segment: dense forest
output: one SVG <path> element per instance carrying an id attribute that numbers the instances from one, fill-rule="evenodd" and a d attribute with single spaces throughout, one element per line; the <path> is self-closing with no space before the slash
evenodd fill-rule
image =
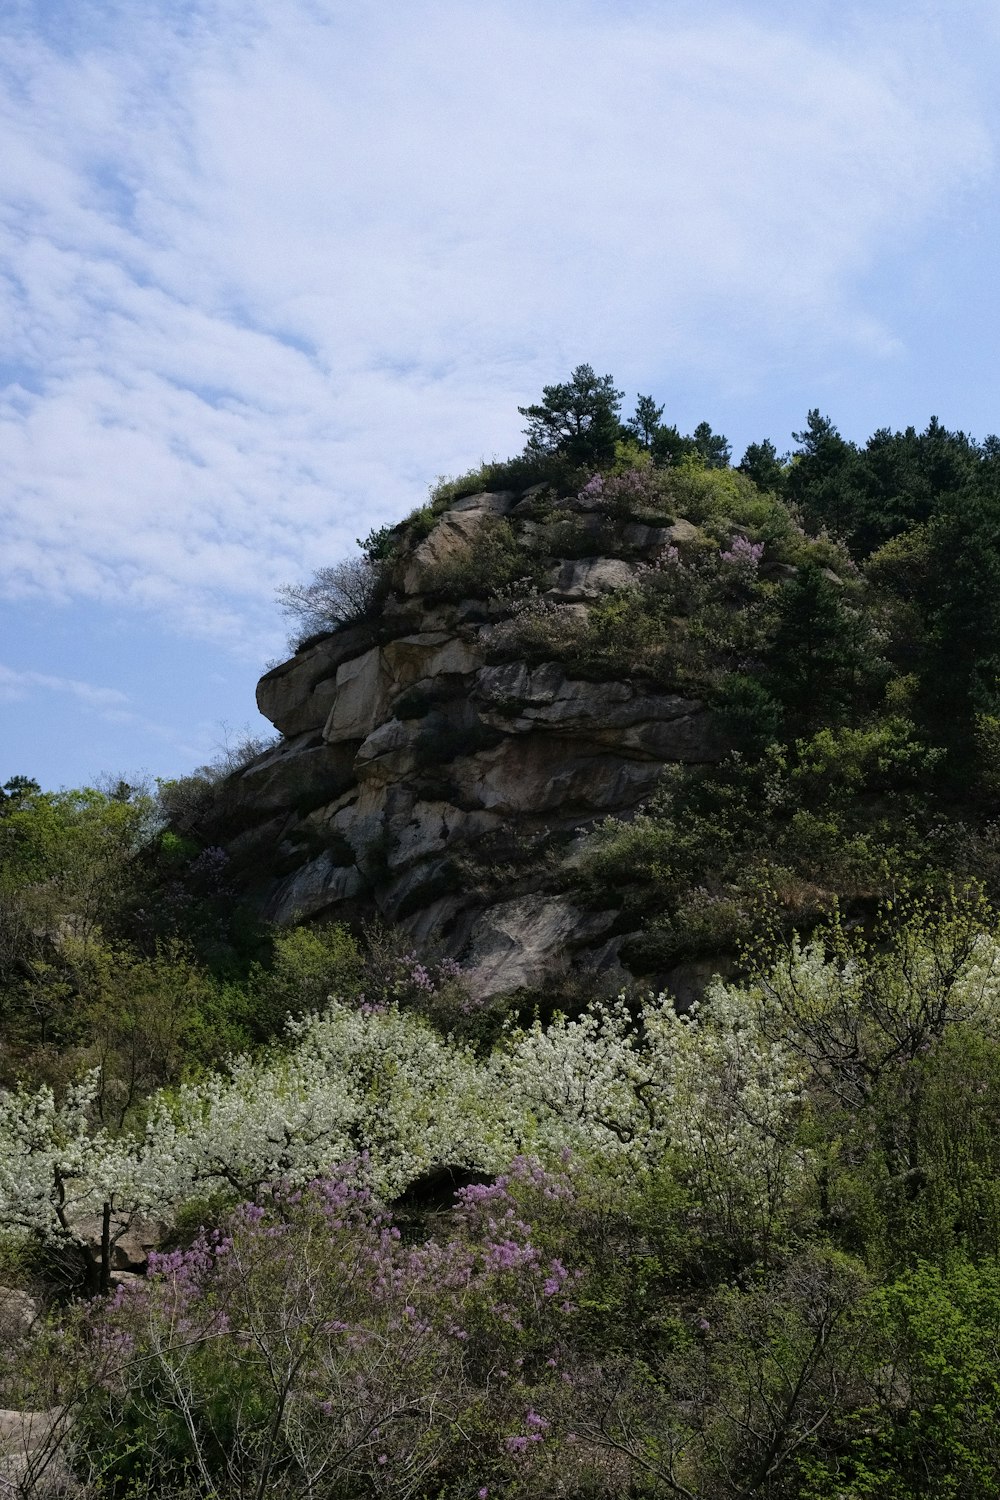
<path id="1" fill-rule="evenodd" d="M 694 1007 L 637 980 L 614 996 L 580 981 L 482 999 L 455 958 L 381 920 L 274 927 L 262 920 L 240 862 L 226 847 L 226 790 L 257 744 L 171 783 L 45 791 L 25 773 L 0 790 L 0 1399 L 10 1418 L 8 1472 L 22 1493 L 120 1497 L 413 1497 L 682 1497 L 686 1500 L 967 1500 L 1000 1492 L 1000 443 L 930 425 L 849 442 L 815 409 L 787 454 L 761 439 L 739 459 L 706 421 L 684 436 L 649 395 L 626 421 L 615 381 L 583 365 L 525 409 L 525 451 L 435 486 L 426 506 L 362 541 L 358 555 L 281 592 L 300 644 L 378 616 L 406 557 L 462 497 L 489 490 L 524 494 L 528 531 L 496 518 L 435 577 L 429 597 L 499 600 L 488 638 L 496 662 L 560 663 L 578 677 L 643 679 L 708 702 L 723 742 L 710 764 L 669 766 L 634 815 L 596 819 L 561 862 L 554 845 L 525 847 L 583 907 L 615 904 L 636 974 L 700 958 L 719 970 Z M 608 535 L 669 524 L 677 539 L 586 609 L 559 607 L 541 596 L 541 556 L 582 557 Z"/>

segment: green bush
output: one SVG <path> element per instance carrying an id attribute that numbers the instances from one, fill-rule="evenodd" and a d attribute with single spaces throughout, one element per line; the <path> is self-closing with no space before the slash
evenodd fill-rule
<path id="1" fill-rule="evenodd" d="M 539 484 L 551 484 L 559 493 L 569 493 L 587 476 L 563 454 L 526 453 L 510 459 L 485 461 L 478 467 L 456 478 L 440 477 L 431 488 L 429 504 L 437 516 L 454 501 L 476 493 L 506 491 L 520 492 Z"/>
<path id="2" fill-rule="evenodd" d="M 530 663 L 551 660 L 575 660 L 587 631 L 587 622 L 574 607 L 556 604 L 535 595 L 515 602 L 509 617 L 499 622 L 489 630 L 485 642 L 489 656 L 496 660 L 522 659 Z"/>
<path id="3" fill-rule="evenodd" d="M 331 997 L 352 998 L 361 992 L 364 973 L 364 960 L 356 941 L 344 925 L 335 923 L 328 926 L 300 927 L 279 931 L 274 935 L 272 956 L 268 964 L 255 963 L 244 986 L 230 986 L 227 993 L 233 1011 L 256 1039 L 266 1040 L 280 1033 L 287 1019 L 322 1009 Z"/>
<path id="4" fill-rule="evenodd" d="M 458 601 L 466 597 L 490 598 L 513 588 L 526 593 L 541 577 L 538 560 L 524 545 L 510 522 L 503 518 L 487 516 L 483 519 L 472 539 L 446 559 L 427 568 L 423 584 L 424 592 L 433 597 Z"/>
<path id="5" fill-rule="evenodd" d="M 854 1403 L 832 1410 L 826 1441 L 798 1460 L 802 1488 L 792 1491 L 807 1500 L 834 1500 L 845 1495 L 884 1500 L 979 1500 L 1000 1495 L 1000 1423 L 997 1419 L 998 1398 L 997 1361 L 1000 1350 L 1000 1270 L 993 1259 L 976 1266 L 959 1256 L 943 1267 L 919 1264 L 881 1291 L 869 1293 L 858 1311 L 868 1322 Z"/>
<path id="6" fill-rule="evenodd" d="M 720 682 L 715 701 L 719 712 L 721 727 L 732 743 L 739 745 L 749 756 L 754 757 L 761 753 L 767 745 L 780 738 L 784 720 L 782 707 L 771 692 L 759 679 L 748 674 L 735 672 L 725 675 Z"/>
<path id="7" fill-rule="evenodd" d="M 708 468 L 697 455 L 688 455 L 667 472 L 666 493 L 676 514 L 698 524 L 723 517 L 730 521 L 751 526 L 773 516 L 781 507 L 772 497 L 761 494 L 751 480 L 734 468 Z"/>

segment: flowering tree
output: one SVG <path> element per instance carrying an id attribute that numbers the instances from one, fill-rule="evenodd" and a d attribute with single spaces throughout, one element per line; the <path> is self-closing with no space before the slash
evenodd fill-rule
<path id="1" fill-rule="evenodd" d="M 698 1012 L 678 1017 L 668 996 L 651 998 L 634 1015 L 623 1001 L 593 1006 L 580 1017 L 510 1035 L 484 1060 L 397 1006 L 357 1008 L 334 1000 L 324 1012 L 292 1023 L 287 1050 L 260 1058 L 238 1057 L 228 1069 L 153 1098 L 144 1134 L 113 1136 L 92 1121 L 96 1082 L 92 1076 L 59 1103 L 49 1089 L 0 1096 L 0 1223 L 46 1238 L 83 1240 L 80 1220 L 101 1216 L 104 1275 L 111 1239 L 137 1213 L 154 1210 L 168 1217 L 185 1199 L 223 1188 L 239 1197 L 257 1198 L 280 1180 L 300 1185 L 347 1160 L 363 1157 L 368 1183 L 387 1202 L 430 1169 L 444 1164 L 495 1174 L 520 1150 L 554 1159 L 567 1148 L 596 1162 L 617 1162 L 639 1175 L 667 1162 L 696 1198 L 701 1228 L 738 1253 L 768 1244 L 800 1206 L 815 1177 L 813 1151 L 801 1121 L 827 1094 L 855 1108 L 873 1097 L 880 1077 L 894 1079 L 955 1023 L 993 1037 L 1000 1031 L 1000 962 L 997 943 L 969 925 L 944 924 L 929 945 L 916 925 L 906 930 L 894 955 L 796 946 L 776 968 L 747 989 L 715 983 Z"/>
<path id="2" fill-rule="evenodd" d="M 92 1285 L 104 1291 L 110 1286 L 111 1251 L 140 1212 L 163 1205 L 156 1172 L 150 1173 L 148 1155 L 133 1137 L 113 1138 L 103 1127 L 93 1128 L 94 1108 L 100 1081 L 96 1069 L 69 1089 L 61 1102 L 47 1086 L 36 1091 L 0 1092 L 0 1226 L 22 1231 L 44 1241 L 74 1245 L 89 1260 Z"/>

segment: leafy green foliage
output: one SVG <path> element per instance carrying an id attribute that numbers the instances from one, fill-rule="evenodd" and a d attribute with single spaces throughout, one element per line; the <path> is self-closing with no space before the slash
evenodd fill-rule
<path id="1" fill-rule="evenodd" d="M 740 989 L 716 985 L 695 1021 L 648 1001 L 637 1021 L 620 1005 L 502 1041 L 490 1061 L 438 1043 L 390 1010 L 358 1024 L 340 1007 L 298 1032 L 300 1050 L 337 1031 L 355 1040 L 354 1073 L 395 1056 L 399 1128 L 409 1130 L 423 1068 L 475 1071 L 480 1087 L 465 1109 L 526 1107 L 544 1160 L 516 1156 L 493 1180 L 462 1187 L 450 1207 L 409 1192 L 399 1222 L 372 1191 L 401 1135 L 377 1139 L 373 1155 L 302 1184 L 263 1182 L 255 1199 L 222 1214 L 220 1228 L 154 1260 L 144 1284 L 66 1313 L 45 1339 L 12 1341 L 0 1354 L 0 1392 L 9 1406 L 46 1391 L 74 1423 L 75 1463 L 110 1495 L 238 1496 L 252 1487 L 293 1497 L 471 1493 L 632 1499 L 636 1494 L 828 1500 L 847 1494 L 908 1500 L 1000 1494 L 1000 1269 L 996 1258 L 1000 972 L 992 913 L 980 903 L 953 901 L 940 908 L 890 909 L 870 941 L 835 920 L 811 946 L 792 945 Z M 263 1103 L 245 1090 L 287 1086 L 296 1058 L 241 1072 L 242 1093 L 227 1112 L 226 1163 L 236 1168 Z M 286 1145 L 309 1156 L 335 1051 L 317 1057 L 301 1136 Z M 218 1086 L 202 1090 L 201 1128 L 208 1133 L 224 1097 Z"/>
<path id="2" fill-rule="evenodd" d="M 63 1317 L 30 1340 L 11 1322 L 0 1358 L 0 1405 L 67 1403 L 79 1473 L 104 1495 L 369 1500 L 378 1495 L 720 1500 L 964 1500 L 1000 1494 L 1000 979 L 993 900 L 1000 898 L 1000 445 L 930 425 L 851 443 L 814 407 L 787 460 L 767 439 L 749 446 L 738 468 L 708 422 L 685 437 L 648 395 L 623 428 L 615 383 L 584 365 L 528 408 L 526 453 L 440 484 L 419 513 L 358 543 L 381 585 L 455 498 L 485 489 L 535 490 L 440 572 L 439 598 L 488 597 L 498 618 L 486 640 L 496 658 L 548 662 L 599 683 L 624 677 L 704 702 L 715 714 L 717 762 L 666 771 L 649 804 L 589 832 L 498 829 L 495 845 L 440 867 L 448 889 L 498 892 L 527 873 L 597 908 L 626 961 L 659 990 L 680 963 L 726 971 L 688 1015 L 636 987 L 614 1002 L 550 985 L 513 1014 L 502 997 L 482 1003 L 457 965 L 385 926 L 242 931 L 224 853 L 204 837 L 232 763 L 160 788 L 159 804 L 127 787 L 52 794 L 17 776 L 0 791 L 0 1280 L 38 1285 L 38 1242 L 111 1278 L 110 1243 L 97 1249 L 79 1226 L 86 1215 L 176 1214 L 178 1251 L 138 1291 Z M 418 725 L 421 771 L 483 744 L 475 725 L 418 683 L 394 707 Z M 555 602 L 553 563 L 594 556 L 624 561 L 620 585 L 571 607 Z M 440 1185 L 473 1180 L 455 1206 Z M 647 538 L 675 522 L 668 548 Z M 387 1201 L 400 1193 L 398 1239 Z"/>
<path id="3" fill-rule="evenodd" d="M 613 891 L 631 923 L 641 920 L 645 935 L 636 941 L 635 959 L 652 968 L 684 957 L 730 951 L 774 925 L 784 930 L 809 928 L 838 901 L 866 910 L 872 899 L 910 880 L 940 889 L 947 884 L 947 864 L 934 865 L 925 842 L 926 817 L 918 791 L 939 758 L 905 719 L 893 719 L 868 729 L 845 726 L 796 740 L 787 750 L 773 740 L 756 759 L 734 752 L 709 771 L 679 772 L 665 779 L 661 793 L 631 821 L 608 819 L 599 826 L 577 865 L 582 889 L 605 903 Z M 776 707 L 768 698 L 763 705 L 769 717 Z"/>
<path id="4" fill-rule="evenodd" d="M 568 381 L 544 387 L 540 403 L 517 408 L 526 419 L 527 452 L 565 455 L 572 463 L 599 466 L 613 461 L 620 430 L 619 413 L 623 393 L 615 389 L 611 375 L 597 376 L 591 366 L 583 364 L 576 367 Z"/>
<path id="5" fill-rule="evenodd" d="M 522 491 L 538 485 L 557 493 L 569 493 L 586 478 L 586 472 L 563 453 L 530 450 L 509 459 L 485 461 L 477 467 L 460 476 L 452 477 L 441 476 L 431 488 L 429 501 L 403 523 L 419 541 L 453 501 L 481 492 Z"/>
<path id="6" fill-rule="evenodd" d="M 475 537 L 444 560 L 430 566 L 426 571 L 423 586 L 426 593 L 439 598 L 457 600 L 468 597 L 489 597 L 518 584 L 522 590 L 529 588 L 539 577 L 538 561 L 522 543 L 509 522 L 504 517 L 485 517 L 477 529 Z"/>

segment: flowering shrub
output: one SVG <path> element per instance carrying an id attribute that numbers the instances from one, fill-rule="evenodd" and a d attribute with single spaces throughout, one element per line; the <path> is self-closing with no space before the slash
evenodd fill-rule
<path id="1" fill-rule="evenodd" d="M 461 965 L 450 956 L 421 955 L 397 931 L 373 921 L 364 928 L 366 951 L 364 969 L 356 998 L 363 1009 L 379 1011 L 392 1006 L 426 1017 L 441 1034 L 471 1041 L 477 1038 L 483 1007 L 471 994 Z"/>
<path id="2" fill-rule="evenodd" d="M 479 1065 L 466 1049 L 441 1037 L 426 1021 L 393 1005 L 349 1005 L 333 1000 L 321 1015 L 290 1023 L 290 1050 L 269 1060 L 236 1059 L 227 1075 L 216 1074 L 155 1101 L 147 1129 L 143 1155 L 165 1198 L 178 1200 L 211 1184 L 226 1183 L 239 1193 L 253 1193 L 269 1182 L 286 1178 L 300 1183 L 342 1161 L 367 1152 L 371 1181 L 383 1197 L 392 1198 L 429 1167 L 441 1162 L 496 1170 L 513 1153 L 520 1133 L 518 1112 L 507 1119 L 497 1100 L 482 1095 Z"/>
<path id="3" fill-rule="evenodd" d="M 606 593 L 586 607 L 559 604 L 529 591 L 514 603 L 508 616 L 487 630 L 484 641 L 491 656 L 501 660 L 562 660 L 570 670 L 607 677 L 646 676 L 670 686 L 707 688 L 726 671 L 760 660 L 767 651 L 773 626 L 771 599 L 759 583 L 757 573 L 764 546 L 737 535 L 724 551 L 715 551 L 707 536 L 686 556 L 674 545 L 663 547 L 654 558 L 638 563 L 633 584 Z M 613 481 L 596 476 L 580 495 L 605 493 Z M 604 548 L 616 552 L 621 542 L 609 537 Z M 602 551 L 591 532 L 592 550 Z"/>
<path id="4" fill-rule="evenodd" d="M 595 473 L 580 489 L 577 498 L 586 508 L 603 510 L 618 521 L 651 514 L 658 516 L 671 509 L 664 474 L 649 465 L 641 468 L 632 467 L 620 472 L 607 474 Z"/>
<path id="5" fill-rule="evenodd" d="M 538 564 L 508 520 L 490 516 L 477 528 L 474 540 L 457 547 L 448 557 L 427 567 L 423 581 L 424 591 L 437 597 L 458 600 L 468 597 L 490 597 L 499 590 L 517 585 L 526 589 L 539 579 Z"/>
<path id="6" fill-rule="evenodd" d="M 122 1205 L 132 1213 L 151 1203 L 141 1165 L 141 1151 L 135 1137 L 113 1138 L 107 1130 L 93 1125 L 94 1104 L 100 1087 L 99 1070 L 92 1070 L 59 1101 L 48 1085 L 36 1091 L 0 1091 L 0 1222 L 6 1228 L 24 1230 L 42 1239 L 75 1238 L 74 1222 L 103 1211 L 105 1204 Z"/>
<path id="7" fill-rule="evenodd" d="M 5 1102 L 0 1215 L 45 1237 L 73 1236 L 73 1214 L 99 1213 L 108 1202 L 123 1216 L 151 1207 L 167 1213 L 179 1202 L 222 1186 L 249 1196 L 282 1179 L 299 1183 L 365 1152 L 369 1183 L 386 1200 L 439 1162 L 496 1172 L 519 1148 L 555 1154 L 568 1145 L 606 1158 L 626 1157 L 638 1166 L 656 1161 L 669 1147 L 719 1202 L 730 1192 L 749 1200 L 766 1177 L 770 1196 L 763 1217 L 772 1217 L 792 1166 L 776 1124 L 792 1098 L 781 1048 L 750 1035 L 722 991 L 703 1023 L 677 1018 L 668 999 L 650 1000 L 635 1023 L 620 1003 L 516 1038 L 483 1061 L 396 1008 L 366 1013 L 334 1001 L 323 1015 L 292 1024 L 289 1051 L 270 1060 L 237 1059 L 228 1070 L 154 1099 L 144 1137 L 111 1138 L 88 1123 L 89 1084 L 58 1108 L 49 1092 Z M 762 1121 L 775 1125 L 775 1155 L 758 1140 Z"/>
<path id="8" fill-rule="evenodd" d="M 728 547 L 720 552 L 720 561 L 725 565 L 741 569 L 755 574 L 764 552 L 764 543 L 754 543 L 741 534 L 736 534 Z"/>
<path id="9" fill-rule="evenodd" d="M 994 1494 L 1000 1472 L 1000 1433 L 994 1400 L 1000 1279 L 995 1259 L 909 1267 L 879 1288 L 857 1259 L 819 1243 L 779 1253 L 754 1277 L 694 1290 L 650 1259 L 655 1242 L 641 1236 L 619 1246 L 619 1263 L 636 1288 L 629 1314 L 595 1326 L 587 1311 L 608 1302 L 598 1214 L 577 1166 L 553 1173 L 522 1157 L 494 1183 L 464 1191 L 440 1237 L 408 1246 L 351 1169 L 238 1208 L 222 1230 L 200 1236 L 190 1248 L 154 1257 L 147 1281 L 68 1313 L 59 1328 L 15 1352 L 17 1375 L 0 1350 L 0 1389 L 6 1398 L 52 1403 L 77 1474 L 106 1500 L 236 1500 L 248 1496 L 345 1500 L 397 1497 L 616 1500 L 658 1494 L 798 1500 L 844 1493 L 936 1496 Z M 551 1253 L 560 1236 L 583 1255 Z"/>
<path id="10" fill-rule="evenodd" d="M 714 984 L 699 1011 L 678 1017 L 668 997 L 650 998 L 633 1013 L 623 1001 L 596 1005 L 577 1018 L 509 1035 L 485 1058 L 442 1036 L 420 1017 L 398 1009 L 331 1003 L 323 1013 L 291 1023 L 287 1050 L 264 1058 L 237 1057 L 228 1068 L 154 1097 L 144 1133 L 113 1136 L 93 1123 L 94 1075 L 58 1102 L 50 1090 L 0 1096 L 0 1222 L 47 1239 L 85 1241 L 80 1220 L 107 1215 L 113 1234 L 140 1210 L 171 1215 L 184 1200 L 223 1190 L 255 1198 L 280 1181 L 297 1186 L 363 1155 L 367 1184 L 384 1203 L 438 1165 L 495 1174 L 520 1150 L 555 1160 L 564 1148 L 639 1176 L 665 1166 L 693 1197 L 702 1240 L 739 1259 L 780 1238 L 814 1198 L 817 1167 L 803 1119 L 831 1082 L 858 1107 L 878 1095 L 874 1079 L 898 1089 L 898 1059 L 916 1065 L 949 1029 L 1000 1040 L 997 943 L 958 918 L 926 940 L 918 922 L 899 936 L 894 951 L 866 955 L 838 937 L 831 959 L 820 944 L 793 949 L 771 973 L 749 988 Z"/>
<path id="11" fill-rule="evenodd" d="M 583 1449 L 564 1446 L 571 1389 L 563 1355 L 574 1315 L 574 1274 L 536 1242 L 533 1215 L 573 1199 L 570 1180 L 521 1158 L 494 1185 L 462 1192 L 448 1238 L 408 1247 L 351 1168 L 296 1190 L 285 1187 L 237 1211 L 225 1230 L 200 1236 L 189 1250 L 154 1257 L 147 1282 L 94 1307 L 84 1319 L 81 1338 L 100 1380 L 83 1404 L 80 1426 L 102 1494 L 167 1493 L 174 1485 L 196 1495 L 528 1495 L 578 1492 L 597 1461 Z"/>
<path id="12" fill-rule="evenodd" d="M 229 1072 L 158 1098 L 145 1135 L 113 1139 L 92 1124 L 92 1079 L 61 1103 L 48 1092 L 1 1097 L 0 1203 L 5 1221 L 50 1239 L 75 1235 L 81 1211 L 126 1213 L 226 1184 L 244 1203 L 190 1245 L 153 1258 L 146 1281 L 69 1313 L 52 1332 L 0 1352 L 0 1397 L 76 1415 L 74 1464 L 106 1497 L 229 1497 L 528 1496 L 615 1500 L 644 1493 L 815 1500 L 876 1471 L 887 1495 L 892 1462 L 941 1475 L 935 1495 L 989 1493 L 1000 1471 L 1000 1436 L 987 1399 L 996 1350 L 994 1249 L 1000 1228 L 1000 943 L 983 931 L 983 909 L 959 905 L 940 913 L 922 910 L 868 944 L 834 924 L 741 986 L 714 983 L 700 1009 L 682 1017 L 663 999 L 595 1005 L 578 1017 L 511 1034 L 482 1059 L 397 1008 L 341 1004 L 295 1023 L 284 1055 L 236 1061 Z M 386 1200 L 442 1162 L 479 1171 L 449 1211 L 392 1221 Z M 950 1472 L 969 1476 L 966 1488 L 947 1489 Z"/>
<path id="13" fill-rule="evenodd" d="M 544 599 L 537 593 L 528 594 L 513 602 L 509 615 L 484 632 L 484 643 L 490 655 L 499 659 L 521 659 L 529 662 L 556 659 L 570 659 L 580 652 L 586 633 L 586 622 L 575 608 Z"/>

